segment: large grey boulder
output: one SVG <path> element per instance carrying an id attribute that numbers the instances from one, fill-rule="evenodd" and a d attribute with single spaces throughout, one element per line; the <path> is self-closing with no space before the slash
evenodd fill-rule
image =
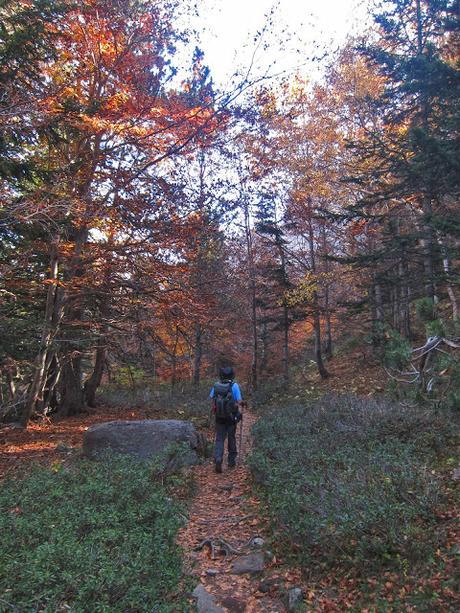
<path id="1" fill-rule="evenodd" d="M 129 421 L 115 421 L 98 424 L 89 428 L 84 434 L 83 445 L 83 452 L 85 456 L 95 459 L 110 450 L 118 453 L 131 455 L 144 460 L 162 457 L 165 461 L 165 469 L 172 470 L 181 465 L 190 465 L 198 463 L 200 454 L 204 454 L 205 440 L 191 422 L 176 420 L 131 420 Z M 177 443 L 184 443 L 183 448 L 180 453 L 176 453 L 174 449 Z"/>

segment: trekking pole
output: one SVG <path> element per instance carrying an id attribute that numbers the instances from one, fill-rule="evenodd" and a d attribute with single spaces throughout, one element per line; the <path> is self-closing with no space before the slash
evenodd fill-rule
<path id="1" fill-rule="evenodd" d="M 240 427 L 239 440 L 239 445 L 240 463 L 242 460 L 242 451 L 243 451 L 242 447 L 242 443 L 243 437 L 242 438 L 243 424 L 243 413 L 241 413 Z"/>

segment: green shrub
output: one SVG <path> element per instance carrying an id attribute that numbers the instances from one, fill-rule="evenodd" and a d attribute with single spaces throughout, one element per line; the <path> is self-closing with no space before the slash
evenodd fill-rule
<path id="1" fill-rule="evenodd" d="M 116 386 L 122 387 L 126 387 L 135 388 L 138 384 L 143 384 L 146 379 L 146 375 L 145 371 L 141 368 L 133 366 L 118 366 L 113 369 L 112 375 L 113 381 Z"/>
<path id="2" fill-rule="evenodd" d="M 416 314 L 419 320 L 424 323 L 427 323 L 437 318 L 437 311 L 436 306 L 434 302 L 431 298 L 425 297 L 426 298 L 421 298 L 415 301 Z"/>
<path id="3" fill-rule="evenodd" d="M 180 553 L 175 543 L 175 535 L 181 523 L 181 508 L 168 494 L 167 488 L 157 482 L 158 470 L 155 464 L 144 464 L 125 457 L 116 457 L 106 463 L 83 461 L 70 469 L 57 465 L 52 468 L 37 468 L 21 481 L 8 481 L 2 484 L 0 492 L 0 609 L 9 604 L 8 610 L 25 613 L 43 611 L 50 613 L 58 611 L 110 613 L 128 613 L 154 611 L 158 613 L 187 611 L 180 585 L 183 580 Z"/>
<path id="4" fill-rule="evenodd" d="M 397 331 L 388 328 L 385 337 L 383 360 L 385 366 L 402 370 L 405 368 L 410 360 L 412 349 L 408 341 L 400 335 Z"/>
<path id="5" fill-rule="evenodd" d="M 305 564 L 317 559 L 330 564 L 338 560 L 368 567 L 401 562 L 402 557 L 415 559 L 423 553 L 427 540 L 418 538 L 431 518 L 440 495 L 440 486 L 436 477 L 427 467 L 444 448 L 447 439 L 455 433 L 446 416 L 394 405 L 381 401 L 359 399 L 351 396 L 339 397 L 328 396 L 311 407 L 295 406 L 263 417 L 254 427 L 255 446 L 249 464 L 265 498 L 276 530 L 291 546 L 293 542 Z"/>

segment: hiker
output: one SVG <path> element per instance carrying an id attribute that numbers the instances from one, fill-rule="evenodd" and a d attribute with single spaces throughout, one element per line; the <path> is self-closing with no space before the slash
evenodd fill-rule
<path id="1" fill-rule="evenodd" d="M 242 405 L 242 397 L 240 389 L 238 385 L 234 380 L 234 372 L 232 367 L 224 367 L 219 369 L 219 381 L 216 382 L 210 392 L 210 397 L 212 400 L 212 409 L 215 415 L 216 429 L 215 447 L 214 454 L 216 472 L 221 473 L 224 453 L 224 446 L 225 440 L 228 436 L 228 467 L 231 468 L 235 467 L 237 454 L 236 433 L 237 424 L 242 418 L 242 414 L 239 409 Z"/>

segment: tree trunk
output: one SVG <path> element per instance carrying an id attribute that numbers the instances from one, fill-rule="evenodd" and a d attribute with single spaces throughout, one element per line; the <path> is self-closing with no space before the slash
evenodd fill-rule
<path id="1" fill-rule="evenodd" d="M 67 358 L 62 368 L 60 389 L 61 393 L 61 399 L 59 409 L 63 416 L 70 416 L 79 414 L 84 406 L 84 395 L 82 386 L 81 357 L 79 356 Z"/>
<path id="2" fill-rule="evenodd" d="M 14 399 L 16 395 L 16 387 L 13 375 L 12 375 L 10 367 L 6 372 L 6 377 L 8 389 L 11 400 L 15 400 Z"/>
<path id="3" fill-rule="evenodd" d="M 400 327 L 400 323 L 399 319 L 400 311 L 399 288 L 397 283 L 393 283 L 393 286 L 390 291 L 391 298 L 392 310 L 393 328 L 399 331 Z"/>
<path id="4" fill-rule="evenodd" d="M 43 414 L 56 409 L 58 405 L 57 399 L 56 390 L 61 374 L 61 368 L 56 354 L 53 354 L 51 363 L 48 372 L 48 376 L 43 395 L 43 408 L 42 410 Z"/>
<path id="5" fill-rule="evenodd" d="M 329 251 L 327 241 L 325 220 L 323 220 L 321 227 L 322 249 L 325 265 L 326 279 L 324 291 L 324 306 L 325 326 L 326 340 L 324 354 L 327 360 L 331 359 L 333 354 L 332 349 L 332 329 L 330 307 L 329 277 L 330 267 L 330 263 L 327 257 Z"/>
<path id="6" fill-rule="evenodd" d="M 312 296 L 313 316 L 314 338 L 314 351 L 318 372 L 322 379 L 328 378 L 329 374 L 324 365 L 322 356 L 321 335 L 321 322 L 318 295 L 315 289 Z M 313 226 L 313 213 L 311 200 L 309 197 L 307 201 L 309 208 L 309 247 L 311 272 L 316 276 L 316 263 L 314 239 Z"/>
<path id="7" fill-rule="evenodd" d="M 276 245 L 278 249 L 280 258 L 283 293 L 283 298 L 282 303 L 283 307 L 282 316 L 283 338 L 283 359 L 282 357 L 284 386 L 287 388 L 289 386 L 290 378 L 290 366 L 289 343 L 289 309 L 287 303 L 285 294 L 289 287 L 287 271 L 286 258 L 280 233 L 277 233 L 275 239 Z"/>
<path id="8" fill-rule="evenodd" d="M 58 284 L 59 265 L 58 260 L 58 247 L 57 242 L 53 242 L 50 247 L 50 271 L 44 322 L 40 345 L 40 350 L 36 357 L 31 384 L 28 389 L 26 398 L 20 421 L 22 425 L 26 428 L 41 396 L 47 377 L 47 367 L 52 363 L 48 356 L 55 336 L 59 328 L 62 316 L 62 292 Z"/>
<path id="9" fill-rule="evenodd" d="M 172 365 L 171 388 L 171 394 L 173 394 L 176 386 L 177 378 L 177 350 L 178 346 L 179 334 L 178 328 L 176 325 L 175 336 L 175 340 L 172 353 L 171 360 Z"/>
<path id="10" fill-rule="evenodd" d="M 84 406 L 84 391 L 82 385 L 81 354 L 82 352 L 80 344 L 83 340 L 84 334 L 78 323 L 83 319 L 84 308 L 82 291 L 71 285 L 84 275 L 84 263 L 82 258 L 84 247 L 88 239 L 88 229 L 84 226 L 76 231 L 74 238 L 75 244 L 71 260 L 65 276 L 69 289 L 66 296 L 65 312 L 64 314 L 66 326 L 63 325 L 63 329 L 61 349 L 62 373 L 60 382 L 61 402 L 59 409 L 63 415 L 68 416 L 80 413 Z M 75 338 L 79 333 L 80 337 Z"/>
<path id="11" fill-rule="evenodd" d="M 267 370 L 268 360 L 268 329 L 267 322 L 263 320 L 262 327 L 262 332 L 261 336 L 262 346 L 262 353 L 260 363 L 259 372 L 262 373 Z"/>
<path id="12" fill-rule="evenodd" d="M 399 305 L 400 309 L 399 316 L 399 331 L 405 338 L 409 339 L 411 338 L 410 317 L 410 311 L 409 306 L 410 298 L 409 291 L 408 268 L 407 256 L 405 251 L 403 248 L 401 258 L 398 266 L 399 278 L 399 290 L 400 294 Z"/>
<path id="13" fill-rule="evenodd" d="M 447 249 L 442 239 L 438 235 L 438 244 L 440 245 L 442 253 L 443 269 L 445 277 L 446 283 L 446 290 L 450 300 L 452 309 L 452 314 L 453 320 L 457 320 L 459 313 L 458 306 L 458 302 L 453 288 L 450 282 L 450 264 Z"/>
<path id="14" fill-rule="evenodd" d="M 333 352 L 332 348 L 333 346 L 332 339 L 332 334 L 331 315 L 329 305 L 329 288 L 330 287 L 326 286 L 325 291 L 325 331 L 326 335 L 325 354 L 326 359 L 329 360 L 333 357 Z"/>
<path id="15" fill-rule="evenodd" d="M 434 277 L 434 265 L 432 231 L 428 224 L 425 224 L 423 229 L 425 236 L 421 241 L 423 257 L 424 277 L 425 296 L 430 298 L 435 305 L 438 301 L 436 294 L 436 289 Z"/>
<path id="16" fill-rule="evenodd" d="M 371 290 L 372 302 L 372 340 L 373 350 L 376 352 L 381 345 L 383 339 L 382 337 L 384 321 L 384 314 L 382 294 L 381 285 L 374 277 Z"/>
<path id="17" fill-rule="evenodd" d="M 314 342 L 315 340 L 314 349 L 315 359 L 317 366 L 318 372 L 323 380 L 328 378 L 329 374 L 324 365 L 322 356 L 321 343 L 321 325 L 319 309 L 318 298 L 316 292 L 314 292 L 313 302 L 314 314 Z"/>
<path id="18" fill-rule="evenodd" d="M 245 229 L 247 256 L 248 260 L 248 268 L 251 294 L 251 317 L 252 339 L 252 350 L 251 377 L 252 389 L 256 390 L 258 386 L 258 340 L 257 317 L 257 305 L 256 286 L 254 260 L 253 247 L 252 230 L 251 232 L 249 206 L 245 200 L 244 207 Z"/>
<path id="19" fill-rule="evenodd" d="M 201 377 L 202 348 L 202 326 L 198 323 L 195 327 L 194 357 L 193 360 L 193 368 L 192 381 L 194 386 L 199 386 Z"/>
<path id="20" fill-rule="evenodd" d="M 289 387 L 290 375 L 290 366 L 289 343 L 289 313 L 288 308 L 285 301 L 283 303 L 283 375 L 285 387 Z"/>
<path id="21" fill-rule="evenodd" d="M 383 325 L 385 321 L 384 309 L 383 304 L 382 290 L 381 286 L 379 282 L 375 282 L 374 286 L 375 302 L 375 310 L 376 318 L 377 322 Z"/>
<path id="22" fill-rule="evenodd" d="M 95 363 L 93 371 L 89 379 L 84 383 L 84 395 L 87 405 L 92 408 L 96 407 L 96 393 L 101 383 L 107 354 L 106 336 L 102 335 L 98 341 L 98 345 L 96 351 Z"/>

